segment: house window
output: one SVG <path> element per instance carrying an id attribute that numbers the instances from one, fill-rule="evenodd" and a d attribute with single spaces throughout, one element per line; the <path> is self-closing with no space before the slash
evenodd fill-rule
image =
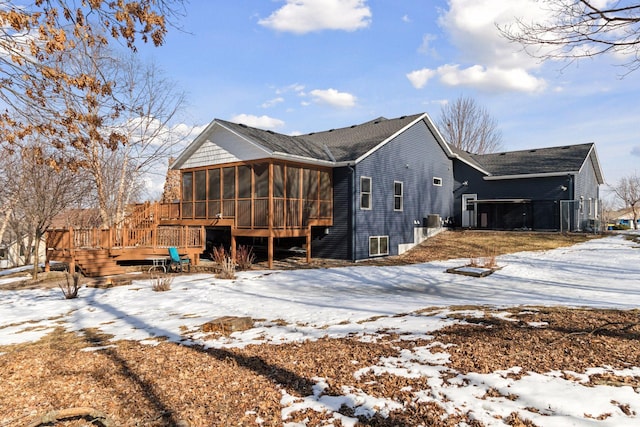
<path id="1" fill-rule="evenodd" d="M 372 205 L 371 195 L 372 181 L 370 177 L 366 177 L 362 176 L 360 180 L 360 208 L 364 210 L 370 210 Z"/>
<path id="2" fill-rule="evenodd" d="M 398 181 L 394 181 L 394 211 L 402 211 L 403 209 L 403 182 Z"/>
<path id="3" fill-rule="evenodd" d="M 377 256 L 388 255 L 389 252 L 388 247 L 388 236 L 370 236 L 369 239 L 369 256 L 374 257 L 372 256 Z"/>
<path id="4" fill-rule="evenodd" d="M 443 185 L 442 180 L 442 178 L 438 177 L 433 177 L 433 185 L 436 186 L 441 186 Z"/>

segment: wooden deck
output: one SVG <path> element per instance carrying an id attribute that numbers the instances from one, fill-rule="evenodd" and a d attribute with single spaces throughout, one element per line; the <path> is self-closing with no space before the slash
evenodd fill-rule
<path id="1" fill-rule="evenodd" d="M 273 198 L 268 204 L 261 200 L 249 203 L 237 199 L 213 217 L 208 216 L 197 217 L 190 201 L 165 204 L 157 203 L 146 203 L 131 206 L 129 213 L 123 223 L 106 229 L 77 229 L 71 228 L 47 230 L 47 262 L 56 261 L 68 263 L 70 271 L 75 271 L 76 267 L 86 275 L 93 276 L 116 274 L 122 270 L 119 264 L 128 261 L 141 261 L 168 255 L 168 247 L 177 247 L 180 254 L 189 256 L 193 264 L 198 265 L 200 256 L 206 247 L 206 227 L 228 227 L 231 240 L 231 256 L 235 257 L 236 237 L 259 237 L 268 239 L 268 266 L 272 268 L 275 238 L 306 237 L 307 260 L 311 259 L 311 227 L 330 227 L 333 223 L 331 202 L 310 203 L 303 198 L 284 200 Z M 184 217 L 184 210 L 191 211 L 191 216 Z"/>
<path id="2" fill-rule="evenodd" d="M 91 228 L 87 229 L 78 229 L 70 228 L 47 230 L 47 265 L 51 261 L 67 262 L 70 271 L 75 271 L 76 267 L 86 276 L 99 276 L 119 274 L 125 270 L 118 264 L 127 261 L 139 261 L 168 256 L 168 248 L 173 246 L 178 248 L 180 255 L 188 255 L 196 266 L 205 247 L 205 233 L 204 226 L 170 224 L 166 226 L 163 221 L 171 222 L 177 211 L 174 204 L 168 205 L 146 203 L 133 206 L 130 214 L 123 224 L 106 229 Z"/>

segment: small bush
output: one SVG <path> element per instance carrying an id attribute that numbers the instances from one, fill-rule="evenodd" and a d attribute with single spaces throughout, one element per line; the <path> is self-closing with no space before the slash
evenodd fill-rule
<path id="1" fill-rule="evenodd" d="M 152 278 L 152 290 L 156 292 L 162 292 L 171 290 L 171 285 L 174 277 L 167 275 L 160 275 Z"/>
<path id="2" fill-rule="evenodd" d="M 470 261 L 468 265 L 471 267 L 484 268 L 493 268 L 497 267 L 497 261 L 496 250 L 494 249 L 492 253 L 488 254 L 484 257 L 470 257 Z"/>
<path id="3" fill-rule="evenodd" d="M 216 264 L 220 264 L 228 257 L 229 257 L 228 253 L 222 245 L 218 247 L 213 247 L 213 249 L 211 255 L 212 258 Z"/>
<path id="4" fill-rule="evenodd" d="M 235 263 L 231 257 L 227 256 L 219 265 L 220 266 L 220 270 L 216 276 L 222 279 L 235 279 Z"/>
<path id="5" fill-rule="evenodd" d="M 218 247 L 214 247 L 212 253 L 212 257 L 214 261 L 218 266 L 219 270 L 215 277 L 223 279 L 235 279 L 236 262 L 232 258 L 229 252 L 228 253 L 222 245 Z"/>
<path id="6" fill-rule="evenodd" d="M 80 273 L 75 273 L 72 275 L 66 272 L 66 284 L 62 283 L 59 286 L 63 293 L 65 299 L 73 299 L 77 298 L 80 285 L 79 286 Z"/>
<path id="7" fill-rule="evenodd" d="M 252 247 L 246 246 L 241 244 L 236 251 L 236 262 L 238 270 L 242 271 L 249 270 L 255 260 L 255 255 L 253 251 Z"/>

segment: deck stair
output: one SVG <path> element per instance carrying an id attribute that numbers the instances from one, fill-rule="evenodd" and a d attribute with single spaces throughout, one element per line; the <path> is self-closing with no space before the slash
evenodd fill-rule
<path id="1" fill-rule="evenodd" d="M 85 276 L 90 277 L 100 277 L 126 273 L 124 269 L 116 263 L 116 259 L 110 256 L 109 251 L 105 249 L 87 249 L 83 250 L 75 250 L 75 260 L 78 267 Z"/>

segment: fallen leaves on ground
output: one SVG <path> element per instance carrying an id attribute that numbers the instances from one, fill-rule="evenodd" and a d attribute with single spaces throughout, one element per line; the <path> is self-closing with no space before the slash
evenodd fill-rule
<path id="1" fill-rule="evenodd" d="M 555 308 L 516 308 L 505 310 L 466 307 L 451 313 L 461 322 L 432 333 L 433 339 L 408 339 L 383 330 L 374 342 L 356 336 L 276 345 L 255 345 L 240 349 L 214 349 L 159 340 L 155 346 L 133 341 L 112 342 L 97 330 L 86 330 L 78 334 L 59 329 L 35 343 L 0 347 L 0 375 L 3 391 L 0 395 L 0 426 L 26 425 L 38 416 L 61 408 L 90 407 L 106 414 L 119 426 L 275 426 L 283 424 L 283 392 L 298 400 L 315 394 L 319 377 L 327 384 L 321 393 L 328 396 L 343 396 L 345 390 L 358 390 L 370 396 L 396 401 L 403 409 L 392 409 L 387 415 L 358 416 L 360 426 L 453 426 L 463 422 L 471 426 L 482 425 L 461 408 L 457 413 L 447 412 L 438 402 L 417 403 L 411 391 L 430 389 L 426 377 L 411 378 L 387 372 L 379 374 L 362 369 L 380 365 L 389 358 L 398 357 L 401 351 L 433 344 L 432 352 L 442 351 L 451 355 L 445 368 L 463 374 L 471 372 L 486 373 L 521 366 L 520 373 L 562 371 L 570 381 L 572 373 L 584 373 L 587 368 L 606 366 L 617 369 L 640 365 L 638 311 L 590 310 Z M 287 422 L 303 422 L 307 425 L 341 425 L 335 413 L 306 408 L 291 412 Z M 640 378 L 598 374 L 589 378 L 591 386 L 602 384 L 640 388 Z M 531 422 L 514 413 L 502 420 L 506 425 L 533 426 Z M 356 417 L 353 406 L 343 405 L 337 412 L 347 417 Z M 498 390 L 488 390 L 486 398 L 500 396 Z M 630 409 L 621 403 L 622 412 Z M 502 396 L 512 400 L 518 396 Z"/>

